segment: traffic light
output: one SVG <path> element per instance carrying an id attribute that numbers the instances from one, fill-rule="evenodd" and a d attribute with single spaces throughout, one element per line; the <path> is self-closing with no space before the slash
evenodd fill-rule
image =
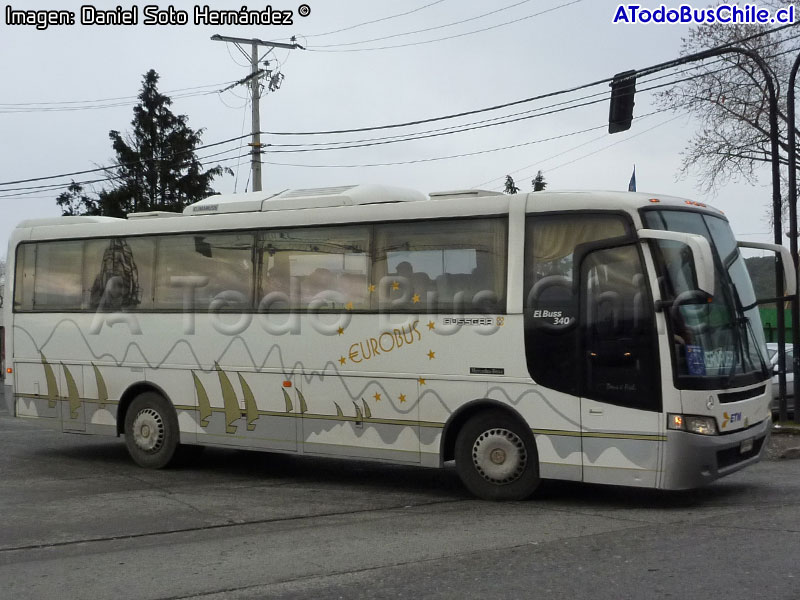
<path id="1" fill-rule="evenodd" d="M 628 130 L 631 126 L 633 115 L 636 75 L 636 70 L 632 70 L 616 74 L 610 84 L 611 90 L 611 97 L 609 115 L 609 133 L 611 134 Z"/>

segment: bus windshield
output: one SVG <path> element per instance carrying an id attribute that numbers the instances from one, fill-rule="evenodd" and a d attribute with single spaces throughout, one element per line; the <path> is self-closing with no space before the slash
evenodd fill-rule
<path id="1" fill-rule="evenodd" d="M 672 348 L 676 383 L 679 388 L 694 389 L 727 388 L 758 382 L 767 378 L 766 349 L 753 287 L 733 234 L 726 220 L 709 214 L 682 210 L 649 210 L 644 213 L 646 227 L 702 235 L 710 242 L 714 253 L 715 273 L 715 289 L 712 298 L 701 298 L 696 291 L 695 277 L 686 246 L 676 242 L 660 241 L 655 256 L 662 296 L 671 305 L 665 311 L 673 340 Z"/>

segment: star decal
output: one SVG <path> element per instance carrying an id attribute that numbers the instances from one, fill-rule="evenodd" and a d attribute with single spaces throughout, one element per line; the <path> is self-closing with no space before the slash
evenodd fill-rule
<path id="1" fill-rule="evenodd" d="M 403 403 L 406 401 L 406 397 L 404 394 L 400 394 L 398 398 L 401 403 Z"/>
<path id="2" fill-rule="evenodd" d="M 398 290 L 400 286 L 399 282 L 395 281 L 393 282 L 392 283 L 392 290 Z"/>
<path id="3" fill-rule="evenodd" d="M 338 335 L 343 335 L 344 331 L 345 330 L 341 327 L 339 327 L 337 331 Z"/>
<path id="4" fill-rule="evenodd" d="M 346 309 L 349 310 L 353 310 L 353 302 L 348 302 L 345 306 Z"/>
<path id="5" fill-rule="evenodd" d="M 424 385 L 426 384 L 426 380 L 424 378 L 420 378 L 419 377 L 418 382 L 420 385 Z"/>
<path id="6" fill-rule="evenodd" d="M 376 289 L 374 284 L 370 284 L 369 286 L 368 284 L 368 292 L 371 293 L 375 292 L 375 288 Z"/>
<path id="7" fill-rule="evenodd" d="M 427 325 L 429 330 L 434 330 L 435 328 L 435 324 L 433 321 L 429 321 Z"/>
<path id="8" fill-rule="evenodd" d="M 346 358 L 343 356 L 341 356 L 339 360 L 340 364 L 343 365 L 346 363 Z"/>
<path id="9" fill-rule="evenodd" d="M 381 401 L 381 394 L 377 392 L 373 396 L 377 402 Z"/>
<path id="10" fill-rule="evenodd" d="M 420 301 L 420 297 L 418 294 L 414 294 L 412 298 L 412 303 L 417 303 Z"/>
<path id="11" fill-rule="evenodd" d="M 427 353 L 427 355 L 430 361 L 431 360 L 435 358 L 435 352 L 431 350 Z"/>

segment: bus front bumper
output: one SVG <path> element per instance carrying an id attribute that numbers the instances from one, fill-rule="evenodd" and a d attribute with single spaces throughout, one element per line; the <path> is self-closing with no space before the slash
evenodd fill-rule
<path id="1" fill-rule="evenodd" d="M 764 421 L 746 429 L 726 435 L 708 436 L 685 432 L 668 430 L 665 448 L 664 476 L 660 488 L 675 490 L 698 488 L 759 461 L 764 453 L 771 430 L 771 418 Z"/>

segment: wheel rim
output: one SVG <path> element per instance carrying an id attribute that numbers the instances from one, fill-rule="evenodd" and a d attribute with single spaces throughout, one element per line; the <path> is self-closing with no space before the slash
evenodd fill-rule
<path id="1" fill-rule="evenodd" d="M 146 408 L 138 413 L 133 423 L 133 438 L 137 447 L 148 453 L 154 453 L 159 451 L 163 445 L 165 434 L 165 425 L 162 417 L 158 412 L 150 408 Z"/>
<path id="2" fill-rule="evenodd" d="M 472 458 L 475 469 L 486 481 L 498 485 L 510 484 L 521 477 L 527 465 L 527 452 L 523 440 L 516 434 L 510 430 L 499 428 L 493 428 L 482 433 L 476 440 L 472 449 Z"/>

